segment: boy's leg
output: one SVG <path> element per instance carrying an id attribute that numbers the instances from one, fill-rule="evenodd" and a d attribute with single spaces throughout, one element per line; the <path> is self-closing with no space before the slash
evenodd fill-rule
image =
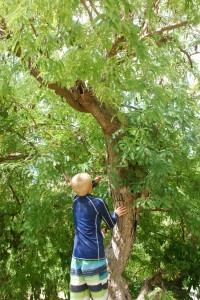
<path id="1" fill-rule="evenodd" d="M 84 261 L 82 270 L 84 279 L 87 284 L 88 288 L 90 291 L 93 300 L 107 300 L 108 298 L 108 276 L 106 260 L 104 258 L 103 260 L 91 261 Z"/>
<path id="2" fill-rule="evenodd" d="M 70 277 L 70 300 L 78 300 L 76 299 L 83 300 L 90 300 L 90 293 L 87 285 L 82 274 L 82 260 L 80 260 L 72 258 L 71 264 Z"/>

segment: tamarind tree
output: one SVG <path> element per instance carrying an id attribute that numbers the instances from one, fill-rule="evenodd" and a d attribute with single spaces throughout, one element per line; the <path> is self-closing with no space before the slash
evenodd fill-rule
<path id="1" fill-rule="evenodd" d="M 110 278 L 109 290 L 111 299 L 162 299 L 190 299 L 190 290 L 199 288 L 199 227 L 200 223 L 198 199 L 199 195 L 199 63 L 199 28 L 200 18 L 198 1 L 158 0 L 110 0 L 100 1 L 84 0 L 56 1 L 22 0 L 0 1 L 0 119 L 1 123 L 0 134 L 1 199 L 0 216 L 0 276 L 1 282 L 0 299 L 39 299 L 42 292 L 46 299 L 57 299 L 59 290 L 68 293 L 70 256 L 73 242 L 73 227 L 71 213 L 72 194 L 63 177 L 67 178 L 83 170 L 94 176 L 101 174 L 105 177 L 97 192 L 112 206 L 125 205 L 128 210 L 127 215 L 119 220 L 112 233 L 106 235 L 107 254 Z"/>

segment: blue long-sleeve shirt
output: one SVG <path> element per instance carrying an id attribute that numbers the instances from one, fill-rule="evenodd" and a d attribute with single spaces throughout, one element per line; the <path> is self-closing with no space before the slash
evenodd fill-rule
<path id="1" fill-rule="evenodd" d="M 91 260 L 96 260 L 105 258 L 105 254 L 103 241 L 103 237 L 101 231 L 101 224 L 102 218 L 105 222 L 109 228 L 113 228 L 117 221 L 118 217 L 116 213 L 110 213 L 106 204 L 103 199 L 97 198 L 90 194 L 83 196 L 75 196 L 73 203 L 73 212 L 75 231 L 75 235 L 73 253 L 73 257 L 78 259 Z"/>

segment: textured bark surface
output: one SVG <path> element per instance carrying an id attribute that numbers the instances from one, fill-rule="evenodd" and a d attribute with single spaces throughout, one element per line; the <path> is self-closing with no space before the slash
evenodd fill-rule
<path id="1" fill-rule="evenodd" d="M 132 300 L 131 296 L 128 290 L 128 287 L 124 280 L 122 276 L 125 266 L 130 254 L 132 248 L 135 231 L 134 232 L 135 215 L 133 209 L 133 203 L 134 199 L 132 194 L 129 193 L 126 187 L 123 188 L 112 190 L 112 196 L 116 207 L 120 205 L 125 205 L 128 211 L 126 215 L 120 218 L 117 224 L 114 228 L 112 238 L 110 245 L 106 248 L 106 254 L 108 261 L 110 280 L 110 295 L 111 299 L 122 300 L 127 299 Z"/>
<path id="2" fill-rule="evenodd" d="M 113 300 L 124 300 L 126 299 L 131 300 L 132 298 L 128 289 L 128 286 L 122 276 L 124 270 L 132 248 L 135 235 L 135 231 L 138 217 L 137 211 L 133 207 L 135 197 L 130 191 L 129 187 L 122 184 L 120 187 L 111 187 L 112 198 L 115 206 L 116 207 L 123 205 L 127 208 L 127 214 L 119 219 L 113 230 L 112 240 L 110 244 L 106 250 L 106 256 L 108 260 L 109 274 L 109 281 L 110 279 L 109 290 L 110 298 Z M 117 163 L 120 159 L 114 149 L 114 145 L 119 141 L 120 137 L 118 137 L 118 141 L 111 139 L 107 137 L 107 157 L 108 161 L 107 163 L 110 169 L 110 180 L 112 183 L 112 175 L 117 173 L 118 178 L 120 182 L 124 183 L 124 178 L 119 178 L 122 176 L 126 176 L 126 172 L 130 172 L 127 170 L 122 172 Z"/>

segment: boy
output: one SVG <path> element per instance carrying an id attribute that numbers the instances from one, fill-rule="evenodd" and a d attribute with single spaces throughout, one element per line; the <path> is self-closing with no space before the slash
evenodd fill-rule
<path id="1" fill-rule="evenodd" d="M 104 200 L 91 195 L 93 187 L 101 180 L 100 176 L 96 178 L 93 183 L 89 174 L 85 173 L 79 173 L 72 178 L 71 183 L 72 188 L 76 195 L 73 202 L 73 212 L 75 231 L 75 235 L 71 266 L 71 283 L 70 288 L 71 300 L 76 299 L 89 300 L 91 296 L 93 300 L 99 299 L 100 300 L 108 299 L 108 274 L 103 242 L 103 237 L 101 231 L 101 221 L 103 219 L 109 228 L 113 228 L 117 221 L 117 219 L 126 213 L 126 208 L 122 206 L 118 207 L 112 214 L 109 211 L 107 206 L 104 202 Z"/>

